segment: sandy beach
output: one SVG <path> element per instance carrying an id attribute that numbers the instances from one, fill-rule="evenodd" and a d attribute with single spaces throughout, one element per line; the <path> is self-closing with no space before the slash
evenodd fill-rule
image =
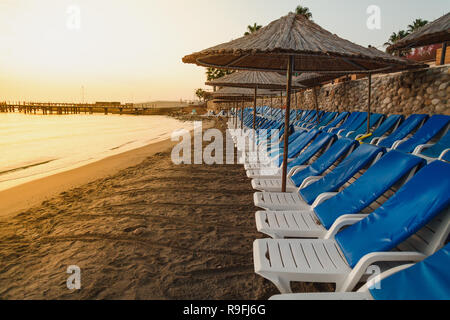
<path id="1" fill-rule="evenodd" d="M 6 191 L 1 194 L 3 215 L 0 225 L 0 298 L 5 299 L 266 299 L 278 291 L 271 283 L 254 274 L 252 255 L 252 241 L 263 236 L 256 232 L 254 220 L 253 191 L 242 165 L 174 165 L 170 158 L 172 141 L 165 141 L 107 159 L 99 162 Z M 71 291 L 66 288 L 67 272 L 69 264 L 81 267 L 81 290 Z M 301 291 L 317 291 L 318 286 L 304 285 Z M 223 130 L 226 125 L 222 122 L 215 125 Z M 106 171 L 115 173 L 100 178 Z M 48 200 L 38 203 L 45 196 Z M 19 213 L 13 214 L 19 208 Z"/>
<path id="2" fill-rule="evenodd" d="M 106 159 L 83 167 L 26 184 L 0 193 L 3 219 L 0 224 L 0 297 L 4 299 L 265 299 L 278 291 L 269 283 L 253 273 L 252 242 L 261 235 L 256 232 L 254 222 L 253 191 L 241 165 L 185 165 L 175 166 L 170 159 L 170 152 L 174 142 L 164 141 Z M 82 270 L 82 290 L 72 292 L 66 288 L 66 267 L 77 264 Z"/>

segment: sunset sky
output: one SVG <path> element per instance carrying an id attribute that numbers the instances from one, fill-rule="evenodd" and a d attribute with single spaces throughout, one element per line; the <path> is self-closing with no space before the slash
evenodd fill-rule
<path id="1" fill-rule="evenodd" d="M 180 59 L 185 55 L 242 36 L 248 24 L 258 23 L 264 25 L 294 10 L 298 4 L 309 7 L 316 23 L 344 38 L 365 46 L 370 44 L 380 48 L 392 32 L 404 29 L 416 18 L 433 20 L 450 11 L 450 1 L 446 0 L 347 0 L 343 1 L 333 0 L 189 0 L 71 0 L 0 0 L 0 101 L 17 100 L 52 101 L 81 101 L 83 85 L 87 101 L 106 101 L 139 102 L 155 100 L 165 100 L 194 99 L 194 89 L 205 86 L 204 68 L 183 64 Z M 367 15 L 366 10 L 369 5 L 378 5 L 381 10 L 381 30 L 369 30 L 366 26 Z M 76 17 L 78 8 L 80 12 L 79 30 Z"/>

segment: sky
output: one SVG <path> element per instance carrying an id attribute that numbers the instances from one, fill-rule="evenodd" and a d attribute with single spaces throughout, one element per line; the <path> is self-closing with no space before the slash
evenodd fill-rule
<path id="1" fill-rule="evenodd" d="M 297 5 L 309 7 L 313 15 L 313 20 L 324 28 L 344 38 L 364 46 L 371 45 L 381 48 L 392 32 L 405 29 L 416 17 L 432 21 L 450 11 L 450 1 L 445 0 L 266 0 L 34 0 L 0 0 L 0 101 L 28 101 L 81 102 L 108 101 L 135 102 L 166 100 L 194 99 L 194 91 L 198 88 L 205 88 L 205 68 L 183 64 L 181 60 L 183 56 L 242 36 L 249 24 L 257 23 L 264 26 L 294 10 Z M 367 9 L 371 4 L 380 7 L 381 28 L 373 30 L 367 28 L 366 22 L 369 17 Z"/>

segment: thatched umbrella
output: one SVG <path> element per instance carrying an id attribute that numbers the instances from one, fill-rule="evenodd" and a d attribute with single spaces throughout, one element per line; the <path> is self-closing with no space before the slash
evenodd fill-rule
<path id="1" fill-rule="evenodd" d="M 258 89 L 284 89 L 286 84 L 285 83 L 285 78 L 278 73 L 272 72 L 262 72 L 242 71 L 240 72 L 236 72 L 226 76 L 210 81 L 206 82 L 206 85 L 222 87 L 249 88 L 254 89 L 254 104 L 253 125 L 253 129 L 256 129 L 256 106 L 258 93 Z"/>
<path id="2" fill-rule="evenodd" d="M 402 39 L 398 41 L 394 44 L 387 48 L 387 52 L 393 52 L 397 50 L 413 48 L 440 43 L 443 43 L 442 50 L 441 60 L 441 64 L 445 64 L 445 59 L 447 44 L 450 40 L 450 12 L 438 19 L 426 25 Z"/>
<path id="3" fill-rule="evenodd" d="M 402 70 L 413 64 L 405 59 L 398 58 L 385 53 L 360 46 L 331 33 L 322 28 L 302 15 L 290 13 L 254 33 L 229 42 L 194 53 L 183 58 L 183 62 L 196 64 L 202 66 L 226 69 L 287 72 L 286 93 L 287 98 L 285 122 L 282 192 L 286 192 L 287 161 L 288 147 L 288 133 L 292 79 L 293 72 L 354 73 L 382 72 L 394 69 Z"/>

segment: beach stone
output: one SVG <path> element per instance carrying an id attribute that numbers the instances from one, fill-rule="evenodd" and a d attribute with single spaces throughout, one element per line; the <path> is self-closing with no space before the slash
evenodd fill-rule
<path id="1" fill-rule="evenodd" d="M 135 229 L 132 233 L 135 235 L 142 235 L 146 230 L 146 228 L 142 227 Z"/>
<path id="2" fill-rule="evenodd" d="M 433 99 L 432 102 L 433 105 L 435 106 L 440 103 L 440 100 L 438 99 Z"/>

